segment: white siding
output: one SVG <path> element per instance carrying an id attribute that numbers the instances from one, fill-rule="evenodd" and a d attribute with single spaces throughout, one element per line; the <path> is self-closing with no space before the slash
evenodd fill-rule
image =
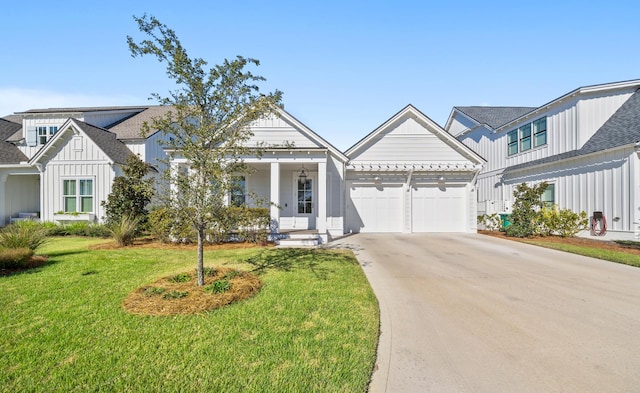
<path id="1" fill-rule="evenodd" d="M 75 178 L 94 179 L 94 212 L 99 220 L 105 215 L 104 210 L 100 203 L 106 200 L 111 190 L 111 186 L 116 174 L 114 170 L 109 164 L 97 163 L 86 163 L 68 164 L 52 162 L 48 164 L 43 175 L 43 193 L 44 197 L 43 204 L 43 220 L 48 221 L 54 221 L 54 213 L 63 210 L 63 179 L 71 179 Z"/>
<path id="2" fill-rule="evenodd" d="M 306 136 L 298 129 L 283 119 L 278 117 L 270 117 L 272 118 L 263 119 L 255 122 L 251 125 L 251 129 L 254 134 L 247 143 L 248 146 L 254 146 L 258 143 L 263 143 L 269 146 L 281 146 L 287 144 L 292 144 L 297 148 L 318 148 L 323 147 Z"/>
<path id="3" fill-rule="evenodd" d="M 578 111 L 577 126 L 578 130 L 576 140 L 578 148 L 582 147 L 588 140 L 615 112 L 629 97 L 633 94 L 634 90 L 620 91 L 613 92 L 604 96 L 595 96 L 582 99 L 578 104 Z"/>
<path id="4" fill-rule="evenodd" d="M 510 200 L 513 200 L 512 193 L 516 185 L 525 182 L 532 184 L 545 181 L 555 184 L 556 202 L 560 208 L 567 208 L 576 212 L 585 211 L 590 217 L 593 211 L 603 211 L 607 219 L 609 229 L 616 231 L 633 231 L 633 222 L 637 220 L 633 197 L 636 182 L 632 174 L 632 168 L 638 159 L 632 148 L 628 148 L 591 155 L 568 161 L 559 162 L 552 165 L 520 171 L 505 178 L 506 191 Z"/>
<path id="5" fill-rule="evenodd" d="M 451 135 L 456 136 L 465 131 L 472 128 L 477 126 L 477 123 L 471 120 L 457 112 L 456 112 L 452 118 L 447 130 Z"/>
<path id="6" fill-rule="evenodd" d="M 413 163 L 436 162 L 456 162 L 461 163 L 468 162 L 468 160 L 437 136 L 418 123 L 413 118 L 405 117 L 392 129 L 385 133 L 378 134 L 376 138 L 370 141 L 367 149 L 356 155 L 350 156 L 352 163 L 365 162 Z"/>

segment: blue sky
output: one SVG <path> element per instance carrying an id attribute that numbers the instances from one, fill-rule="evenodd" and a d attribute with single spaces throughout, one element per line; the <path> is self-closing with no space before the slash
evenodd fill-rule
<path id="1" fill-rule="evenodd" d="M 640 78 L 640 31 L 637 20 L 640 8 L 635 1 L 588 2 L 584 1 L 491 2 L 371 1 L 127 1 L 91 2 L 74 0 L 62 2 L 38 1 L 10 2 L 2 6 L 0 74 L 0 115 L 41 107 L 147 104 L 151 93 L 165 94 L 175 86 L 166 76 L 164 66 L 151 58 L 131 58 L 126 42 L 127 34 L 141 39 L 132 15 L 153 14 L 175 31 L 190 55 L 215 64 L 238 55 L 261 60 L 257 73 L 267 78 L 262 90 L 283 90 L 285 109 L 341 150 L 345 150 L 409 103 L 443 126 L 453 106 L 482 105 L 539 106 L 580 86 Z"/>

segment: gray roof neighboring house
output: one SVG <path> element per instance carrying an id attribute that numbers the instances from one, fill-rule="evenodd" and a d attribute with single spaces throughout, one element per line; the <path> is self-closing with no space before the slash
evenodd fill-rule
<path id="1" fill-rule="evenodd" d="M 92 112 L 115 111 L 124 110 L 128 111 L 133 110 L 138 110 L 142 111 L 148 108 L 150 106 L 146 105 L 147 106 L 111 106 L 89 107 L 77 107 L 55 108 L 51 108 L 31 109 L 26 111 L 20 112 L 15 112 L 15 114 L 25 114 L 48 113 L 75 113 Z"/>
<path id="2" fill-rule="evenodd" d="M 125 144 L 118 139 L 115 133 L 109 131 L 75 119 L 73 119 L 72 122 L 82 129 L 91 140 L 110 158 L 116 163 L 125 164 L 127 158 L 133 154 L 133 152 L 127 148 Z"/>
<path id="3" fill-rule="evenodd" d="M 153 118 L 163 117 L 168 112 L 172 110 L 173 106 L 150 106 L 144 110 L 110 125 L 105 128 L 117 134 L 118 139 L 142 139 L 141 132 L 143 124 L 144 123 L 152 124 Z M 160 130 L 152 130 L 145 136 L 148 137 L 158 132 Z"/>
<path id="4" fill-rule="evenodd" d="M 455 109 L 469 117 L 480 124 L 485 124 L 494 129 L 495 129 L 523 115 L 538 108 L 535 107 L 521 107 L 491 106 L 456 106 Z"/>
<path id="5" fill-rule="evenodd" d="M 28 158 L 13 144 L 7 141 L 6 140 L 17 132 L 22 129 L 22 125 L 4 119 L 0 119 L 0 165 L 5 164 L 17 164 L 28 161 Z"/>
<path id="6" fill-rule="evenodd" d="M 541 165 L 610 149 L 633 144 L 640 142 L 640 90 L 637 90 L 596 132 L 580 149 L 575 150 L 516 165 L 506 168 L 504 173 L 517 171 L 529 167 Z"/>

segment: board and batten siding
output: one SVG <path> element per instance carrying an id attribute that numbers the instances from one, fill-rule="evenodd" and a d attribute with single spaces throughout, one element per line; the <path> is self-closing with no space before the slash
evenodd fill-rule
<path id="1" fill-rule="evenodd" d="M 628 147 L 563 161 L 542 167 L 527 169 L 505 176 L 505 191 L 510 197 L 517 185 L 523 182 L 534 184 L 544 181 L 554 184 L 556 196 L 556 204 L 561 208 L 568 208 L 575 212 L 585 211 L 590 217 L 594 211 L 602 211 L 607 218 L 608 228 L 615 231 L 634 231 L 634 223 L 637 219 L 633 189 L 638 185 L 637 163 L 638 159 L 632 147 Z"/>
<path id="2" fill-rule="evenodd" d="M 47 165 L 47 167 L 43 175 L 43 210 L 45 213 L 42 220 L 49 221 L 54 221 L 54 213 L 63 210 L 63 180 L 68 179 L 93 179 L 94 195 L 94 212 L 98 220 L 105 215 L 104 210 L 100 202 L 106 200 L 111 191 L 111 186 L 116 175 L 116 171 L 107 163 L 74 163 L 52 162 Z"/>
<path id="3" fill-rule="evenodd" d="M 119 165 L 110 165 L 110 160 L 95 143 L 82 132 L 75 133 L 67 131 L 63 136 L 64 140 L 60 140 L 61 144 L 57 150 L 49 152 L 50 157 L 44 165 L 45 169 L 42 175 L 42 187 L 44 220 L 49 221 L 54 220 L 54 213 L 63 210 L 63 179 L 93 179 L 94 195 L 94 213 L 98 219 L 104 216 L 104 210 L 99 202 L 106 200 L 111 190 L 112 183 L 116 175 L 120 174 Z"/>
<path id="4" fill-rule="evenodd" d="M 0 227 L 10 223 L 10 218 L 15 217 L 20 213 L 31 213 L 40 212 L 40 179 L 38 174 L 15 173 L 6 175 L 0 173 L 0 180 L 5 179 L 0 185 L 0 195 L 4 195 L 4 200 L 0 200 L 2 209 L 0 209 Z"/>
<path id="5" fill-rule="evenodd" d="M 389 132 L 380 134 L 374 140 L 370 141 L 368 148 L 359 154 L 352 157 L 351 163 L 387 162 L 392 163 L 418 163 L 441 162 L 464 163 L 469 161 L 446 143 L 412 118 L 408 117 Z"/>
<path id="6" fill-rule="evenodd" d="M 254 134 L 246 143 L 247 146 L 254 146 L 259 143 L 269 146 L 280 146 L 293 144 L 294 148 L 317 148 L 324 147 L 310 139 L 302 133 L 295 127 L 280 117 L 273 116 L 268 118 L 262 119 L 251 124 L 251 129 Z"/>

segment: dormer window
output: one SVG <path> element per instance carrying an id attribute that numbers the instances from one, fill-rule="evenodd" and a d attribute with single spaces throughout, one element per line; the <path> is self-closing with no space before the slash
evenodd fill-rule
<path id="1" fill-rule="evenodd" d="M 27 128 L 27 143 L 29 146 L 42 145 L 46 144 L 51 137 L 56 134 L 58 130 L 58 126 L 32 126 Z"/>

